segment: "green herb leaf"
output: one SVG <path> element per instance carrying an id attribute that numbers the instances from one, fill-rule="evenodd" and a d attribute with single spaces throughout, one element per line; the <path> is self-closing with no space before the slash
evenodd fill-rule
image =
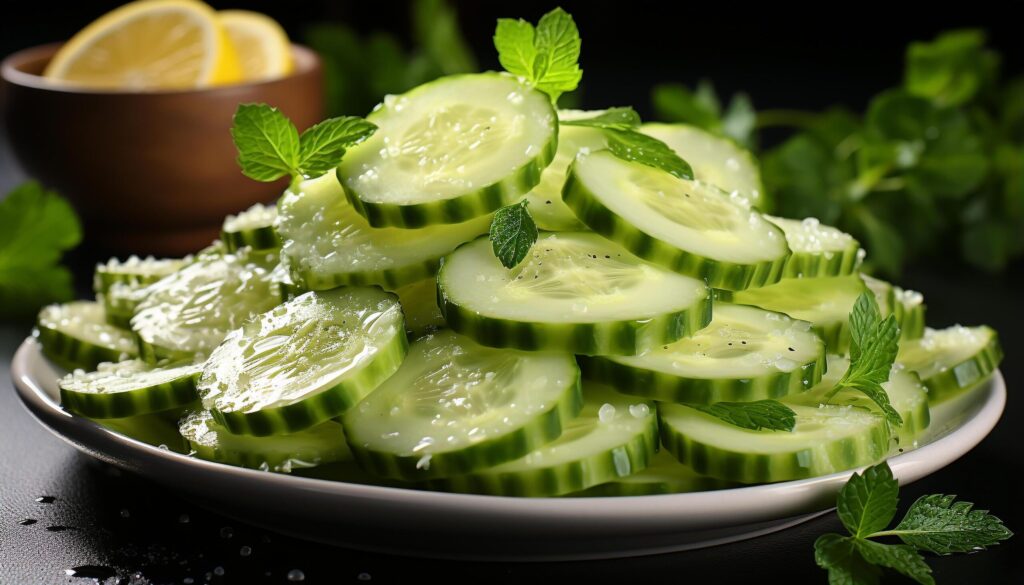
<path id="1" fill-rule="evenodd" d="M 721 112 L 721 107 L 712 85 L 703 79 L 699 84 L 695 92 L 680 84 L 663 84 L 654 87 L 652 94 L 652 100 L 657 118 L 665 121 L 685 123 L 693 125 L 713 133 L 718 133 L 722 127 Z"/>
<path id="2" fill-rule="evenodd" d="M 896 514 L 899 486 L 886 462 L 867 468 L 861 473 L 854 473 L 840 491 L 837 501 L 837 512 L 840 519 L 849 532 L 857 538 L 864 538 L 887 527 Z"/>
<path id="3" fill-rule="evenodd" d="M 956 496 L 936 494 L 921 497 L 911 507 L 902 521 L 889 534 L 897 536 L 908 545 L 937 554 L 964 553 L 975 552 L 997 544 L 1011 537 L 1013 533 L 1005 527 L 1000 519 L 983 510 L 974 510 L 972 502 L 955 502 Z"/>
<path id="4" fill-rule="evenodd" d="M 869 340 L 869 336 L 877 329 L 877 325 L 882 319 L 877 300 L 873 294 L 864 293 L 858 297 L 850 314 L 849 321 L 851 333 L 850 352 L 851 360 L 856 360 L 860 358 L 861 348 Z"/>
<path id="5" fill-rule="evenodd" d="M 77 245 L 81 238 L 81 228 L 77 217 L 68 202 L 54 192 L 44 190 L 36 181 L 22 183 L 0 201 L 0 317 L 11 318 L 29 315 L 44 304 L 69 300 L 73 295 L 72 278 L 68 269 L 58 264 L 63 253 Z"/>
<path id="6" fill-rule="evenodd" d="M 773 430 L 792 431 L 795 425 L 795 412 L 787 406 L 775 400 L 761 400 L 749 402 L 720 402 L 708 405 L 696 404 L 689 404 L 692 408 L 708 414 L 735 426 L 752 430 L 759 430 L 764 429 Z"/>
<path id="7" fill-rule="evenodd" d="M 657 139 L 632 130 L 619 130 L 609 129 L 605 131 L 608 144 L 608 149 L 617 157 L 663 170 L 678 178 L 692 180 L 694 175 L 691 166 L 663 142 Z"/>
<path id="8" fill-rule="evenodd" d="M 855 304 L 849 319 L 851 330 L 851 359 L 849 368 L 830 393 L 829 398 L 843 388 L 855 389 L 866 395 L 879 407 L 889 423 L 898 426 L 903 424 L 901 416 L 891 405 L 887 393 L 882 386 L 888 379 L 899 348 L 900 329 L 893 314 L 881 320 L 877 302 L 871 292 L 861 293 Z"/>
<path id="9" fill-rule="evenodd" d="M 362 118 L 350 116 L 343 116 L 322 121 L 303 132 L 300 138 L 300 158 L 298 168 L 303 176 L 317 176 L 337 166 L 348 148 L 370 137 L 378 129 L 375 125 Z"/>
<path id="10" fill-rule="evenodd" d="M 576 89 L 582 77 L 582 72 L 578 64 L 581 42 L 577 27 L 571 16 L 559 7 L 542 16 L 536 27 L 521 19 L 499 19 L 494 37 L 494 43 L 499 55 L 499 62 L 507 71 L 524 79 L 538 89 L 548 94 L 555 103 L 561 94 Z"/>
<path id="11" fill-rule="evenodd" d="M 538 229 L 527 208 L 529 201 L 524 199 L 520 202 L 503 207 L 495 213 L 490 226 L 489 236 L 492 244 L 493 253 L 506 268 L 511 269 L 518 265 L 527 255 L 538 237 Z"/>
<path id="12" fill-rule="evenodd" d="M 815 560 L 819 567 L 827 570 L 830 585 L 874 585 L 878 583 L 881 575 L 881 569 L 863 559 L 857 547 L 855 538 L 842 536 L 838 534 L 829 533 L 821 536 L 814 542 L 815 554 Z"/>
<path id="13" fill-rule="evenodd" d="M 427 58 L 438 68 L 440 73 L 447 75 L 478 70 L 476 60 L 460 29 L 456 11 L 449 3 L 443 0 L 417 0 L 412 7 L 412 20 L 414 37 L 421 47 Z"/>
<path id="14" fill-rule="evenodd" d="M 568 126 L 582 126 L 614 130 L 622 130 L 626 131 L 635 129 L 639 127 L 641 123 L 641 119 L 634 109 L 630 107 L 614 107 L 606 110 L 600 114 L 589 118 L 561 121 L 559 125 Z"/>
<path id="15" fill-rule="evenodd" d="M 912 94 L 930 99 L 941 105 L 959 105 L 972 100 L 983 88 L 994 80 L 999 64 L 998 55 L 985 48 L 986 40 L 984 32 L 979 30 L 958 30 L 944 33 L 931 42 L 916 42 L 909 45 L 906 55 L 905 87 Z"/>
<path id="16" fill-rule="evenodd" d="M 931 570 L 921 555 L 912 546 L 904 545 L 890 545 L 862 539 L 854 539 L 854 543 L 863 560 L 874 565 L 893 569 L 922 585 L 934 585 L 935 581 L 931 574 Z"/>
<path id="17" fill-rule="evenodd" d="M 267 182 L 276 180 L 286 175 L 296 175 L 299 167 L 300 157 L 299 135 L 295 127 L 287 117 L 277 109 L 264 104 L 240 104 L 237 109 L 233 119 L 231 134 L 238 152 L 237 162 L 246 176 L 255 180 Z"/>

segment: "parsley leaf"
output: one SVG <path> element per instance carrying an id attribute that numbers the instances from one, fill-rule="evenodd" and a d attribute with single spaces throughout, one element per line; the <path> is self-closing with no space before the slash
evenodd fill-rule
<path id="1" fill-rule="evenodd" d="M 493 252 L 505 268 L 511 269 L 520 263 L 526 256 L 538 237 L 538 229 L 527 208 L 529 201 L 525 199 L 520 202 L 503 207 L 495 212 L 490 226 L 489 235 L 492 245 Z"/>
<path id="2" fill-rule="evenodd" d="M 578 64 L 581 42 L 577 27 L 572 17 L 561 8 L 555 8 L 540 19 L 536 27 L 522 19 L 499 19 L 493 40 L 499 55 L 499 62 L 509 72 L 524 79 L 533 86 L 549 95 L 552 102 L 556 102 L 561 94 L 576 89 L 582 77 L 582 72 Z"/>
<path id="3" fill-rule="evenodd" d="M 0 317 L 11 318 L 30 314 L 44 304 L 69 300 L 73 295 L 72 278 L 68 269 L 58 264 L 63 252 L 76 246 L 81 240 L 81 227 L 78 219 L 68 202 L 54 192 L 44 190 L 38 182 L 30 181 L 17 186 L 0 203 Z"/>
<path id="4" fill-rule="evenodd" d="M 641 119 L 634 109 L 630 107 L 612 107 L 597 115 L 590 118 L 562 121 L 561 120 L 560 125 L 574 126 L 583 126 L 603 129 L 624 130 L 632 130 L 638 128 L 641 123 Z"/>
<path id="5" fill-rule="evenodd" d="M 910 546 L 938 554 L 963 553 L 975 552 L 996 544 L 1011 537 L 1013 533 L 1005 527 L 1000 519 L 983 510 L 974 510 L 972 502 L 955 502 L 955 496 L 937 494 L 920 497 L 911 507 L 902 521 L 889 534 L 897 536 Z"/>
<path id="6" fill-rule="evenodd" d="M 886 528 L 895 516 L 898 499 L 898 482 L 893 478 L 891 470 L 887 464 L 866 468 L 862 474 L 854 473 L 840 491 L 837 501 L 837 514 L 847 530 L 857 538 L 862 538 Z"/>
<path id="7" fill-rule="evenodd" d="M 764 429 L 773 430 L 792 431 L 795 425 L 795 412 L 787 406 L 775 400 L 761 400 L 749 402 L 720 402 L 708 405 L 694 404 L 689 404 L 692 408 L 711 415 L 735 426 L 752 430 L 759 430 Z"/>

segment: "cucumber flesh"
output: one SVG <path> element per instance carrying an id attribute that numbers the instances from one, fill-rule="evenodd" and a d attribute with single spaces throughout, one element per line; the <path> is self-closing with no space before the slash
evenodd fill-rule
<path id="1" fill-rule="evenodd" d="M 894 310 L 901 327 L 901 340 L 912 340 L 921 338 L 924 334 L 926 321 L 925 315 L 926 311 L 923 295 L 916 291 L 903 289 L 897 286 L 894 290 L 895 300 Z"/>
<path id="2" fill-rule="evenodd" d="M 277 208 L 273 205 L 266 206 L 258 203 L 237 215 L 229 215 L 224 219 L 221 235 L 228 251 L 232 252 L 246 245 L 254 250 L 268 250 L 280 247 L 280 240 L 274 227 L 277 216 Z"/>
<path id="3" fill-rule="evenodd" d="M 34 334 L 39 341 L 46 356 L 65 369 L 73 370 L 79 368 L 93 371 L 100 362 L 116 362 L 135 356 L 138 352 L 136 343 L 130 332 L 108 323 L 102 305 L 91 301 L 76 301 L 71 303 L 50 305 L 42 309 L 38 316 Z"/>
<path id="4" fill-rule="evenodd" d="M 579 492 L 567 494 L 571 497 L 611 497 L 653 495 L 696 492 L 741 487 L 739 484 L 702 475 L 697 473 L 687 466 L 682 464 L 666 451 L 662 449 L 654 458 L 649 466 L 631 475 L 615 479 Z"/>
<path id="5" fill-rule="evenodd" d="M 446 258 L 438 276 L 439 304 L 449 326 L 485 345 L 533 350 L 565 351 L 581 354 L 633 355 L 656 346 L 672 342 L 707 325 L 710 320 L 710 293 L 704 282 L 644 262 L 612 242 L 589 232 L 542 233 L 525 260 L 509 271 L 494 256 L 489 239 L 482 238 L 461 247 Z"/>
<path id="6" fill-rule="evenodd" d="M 427 278 L 420 281 L 412 283 L 397 288 L 392 291 L 398 296 L 405 318 L 406 327 L 415 337 L 446 326 L 437 303 L 437 287 L 435 278 Z"/>
<path id="7" fill-rule="evenodd" d="M 343 416 L 343 423 L 350 448 L 363 467 L 381 476 L 411 480 L 421 480 L 464 473 L 516 459 L 562 435 L 564 425 L 580 411 L 581 403 L 578 368 L 572 356 L 565 353 L 531 353 L 485 348 L 447 329 L 416 340 L 398 372 Z"/>
<path id="8" fill-rule="evenodd" d="M 124 261 L 112 258 L 105 263 L 97 264 L 94 275 L 94 291 L 99 294 L 105 293 L 110 286 L 117 282 L 136 284 L 151 284 L 179 270 L 193 260 L 191 257 L 183 259 L 158 259 L 151 256 L 143 258 L 133 255 Z"/>
<path id="9" fill-rule="evenodd" d="M 733 200 L 728 194 L 709 184 L 677 178 L 661 170 L 619 158 L 607 151 L 579 155 L 573 163 L 563 193 L 564 200 L 579 218 L 591 229 L 616 242 L 643 258 L 677 272 L 707 280 L 712 287 L 736 290 L 778 282 L 782 275 L 782 269 L 790 252 L 782 231 L 755 211 Z"/>
<path id="10" fill-rule="evenodd" d="M 165 411 L 190 404 L 198 399 L 195 383 L 201 369 L 201 365 L 186 364 L 155 367 L 141 360 L 134 359 L 115 363 L 104 363 L 99 365 L 97 371 L 87 373 L 79 370 L 69 374 L 60 381 L 61 402 L 65 409 L 93 418 L 119 418 Z"/>
<path id="11" fill-rule="evenodd" d="M 798 278 L 844 276 L 854 273 L 860 265 L 865 255 L 858 242 L 852 236 L 833 227 L 822 224 L 815 217 L 798 220 L 767 216 L 768 220 L 782 229 L 793 255 L 787 259 L 784 274 L 787 278 Z"/>
<path id="12" fill-rule="evenodd" d="M 352 206 L 374 226 L 418 227 L 438 223 L 458 223 L 490 213 L 524 195 L 539 182 L 541 172 L 553 158 L 557 143 L 557 117 L 548 96 L 505 74 L 485 73 L 444 77 L 397 96 L 389 96 L 366 118 L 379 127 L 372 137 L 349 150 L 339 168 L 339 175 Z"/>
<path id="13" fill-rule="evenodd" d="M 407 346 L 402 314 L 396 297 L 377 288 L 346 287 L 329 291 L 306 293 L 250 320 L 230 334 L 211 354 L 200 377 L 198 390 L 204 404 L 218 421 L 233 433 L 260 436 L 291 433 L 305 429 L 339 415 L 366 395 L 397 370 L 405 355 Z"/>
<path id="14" fill-rule="evenodd" d="M 595 356 L 583 362 L 584 375 L 589 379 L 610 381 L 619 391 L 663 401 L 686 403 L 711 403 L 723 401 L 749 401 L 775 398 L 805 391 L 819 381 L 825 369 L 825 345 L 811 329 L 810 323 L 754 307 L 715 302 L 711 323 L 690 337 L 652 349 L 638 356 Z"/>
<path id="15" fill-rule="evenodd" d="M 858 275 L 865 284 L 868 290 L 872 292 L 879 307 L 880 313 L 884 318 L 894 313 L 895 307 L 895 294 L 893 286 L 890 283 L 863 273 Z"/>
<path id="16" fill-rule="evenodd" d="M 119 418 L 95 419 L 96 423 L 108 429 L 135 440 L 157 447 L 186 455 L 189 451 L 186 441 L 180 435 L 178 429 L 178 421 L 187 411 L 187 407 L 182 407 L 144 415 L 138 415 Z"/>
<path id="17" fill-rule="evenodd" d="M 928 399 L 931 404 L 942 402 L 975 387 L 997 368 L 1003 357 L 1003 352 L 995 331 L 986 326 L 966 327 L 958 325 L 940 330 L 927 328 L 921 338 L 901 344 L 897 361 L 918 373 L 929 392 Z"/>
<path id="18" fill-rule="evenodd" d="M 138 307 L 148 294 L 148 285 L 140 283 L 122 282 L 115 282 L 103 293 L 97 294 L 97 299 L 103 306 L 106 321 L 112 325 L 125 329 L 130 329 L 130 321 Z"/>

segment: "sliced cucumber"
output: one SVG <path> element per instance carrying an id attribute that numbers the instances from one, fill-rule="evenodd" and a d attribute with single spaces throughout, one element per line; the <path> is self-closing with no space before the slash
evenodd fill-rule
<path id="1" fill-rule="evenodd" d="M 563 193 L 564 201 L 588 227 L 625 247 L 638 256 L 678 272 L 706 280 L 712 287 L 736 290 L 777 282 L 782 276 L 782 269 L 790 252 L 782 231 L 755 211 L 736 202 L 716 187 L 696 181 L 679 179 L 661 170 L 619 158 L 607 151 L 579 155 L 571 166 Z"/>
<path id="2" fill-rule="evenodd" d="M 102 363 L 95 372 L 76 371 L 65 376 L 60 382 L 61 403 L 67 410 L 93 418 L 117 418 L 161 412 L 186 405 L 197 400 L 196 381 L 202 365 L 187 364 L 155 367 L 141 360 L 134 359 L 115 363 Z"/>
<path id="3" fill-rule="evenodd" d="M 817 407 L 794 404 L 789 405 L 796 414 L 796 426 L 792 432 L 763 430 L 755 431 L 734 426 L 710 415 L 687 406 L 661 403 L 659 407 L 660 428 L 662 445 L 680 461 L 692 467 L 696 472 L 722 479 L 746 483 L 775 482 L 819 476 L 874 463 L 885 457 L 889 449 L 889 430 L 884 417 L 857 407 L 832 405 Z"/>
<path id="4" fill-rule="evenodd" d="M 664 142 L 691 165 L 696 179 L 716 186 L 726 192 L 746 199 L 751 205 L 760 207 L 764 201 L 759 165 L 751 153 L 729 140 L 712 134 L 694 126 L 682 124 L 648 123 L 641 126 L 640 131 Z"/>
<path id="5" fill-rule="evenodd" d="M 811 322 L 817 332 L 825 342 L 829 353 L 844 354 L 849 344 L 848 318 L 857 298 L 869 289 L 857 275 L 843 277 L 788 279 L 773 285 L 761 288 L 738 291 L 728 296 L 731 302 L 757 306 L 767 310 L 784 313 L 794 318 Z"/>
<path id="6" fill-rule="evenodd" d="M 116 362 L 135 356 L 138 352 L 136 343 L 130 332 L 107 323 L 103 308 L 99 303 L 88 301 L 76 301 L 71 303 L 50 305 L 40 310 L 34 333 L 41 345 L 43 353 L 57 364 L 69 370 L 80 368 L 93 371 L 100 362 Z"/>
<path id="7" fill-rule="evenodd" d="M 96 423 L 108 429 L 138 441 L 157 447 L 164 448 L 177 453 L 185 454 L 189 452 L 186 441 L 180 435 L 178 429 L 178 420 L 189 410 L 185 407 L 181 407 L 145 415 L 139 415 L 120 418 L 95 419 Z"/>
<path id="8" fill-rule="evenodd" d="M 280 240 L 274 227 L 277 216 L 277 208 L 273 205 L 266 206 L 258 203 L 237 215 L 229 215 L 224 219 L 221 235 L 228 251 L 232 252 L 246 245 L 254 250 L 267 250 L 280 247 Z"/>
<path id="9" fill-rule="evenodd" d="M 94 291 L 99 294 L 105 293 L 111 285 L 117 282 L 139 284 L 151 284 L 179 270 L 193 260 L 191 257 L 183 259 L 157 259 L 151 256 L 142 259 L 133 255 L 123 262 L 111 257 L 106 263 L 97 264 L 94 275 Z"/>
<path id="10" fill-rule="evenodd" d="M 398 372 L 342 417 L 349 445 L 362 466 L 382 476 L 416 481 L 464 473 L 516 459 L 561 436 L 568 420 L 576 416 L 582 405 L 578 369 L 572 356 L 566 353 L 531 353 L 483 348 L 465 337 L 446 329 L 412 343 L 408 357 Z"/>
<path id="11" fill-rule="evenodd" d="M 900 324 L 902 340 L 912 340 L 921 338 L 924 333 L 926 320 L 925 315 L 926 310 L 922 294 L 916 291 L 903 289 L 897 286 L 894 290 L 895 302 L 894 308 L 896 317 Z"/>
<path id="12" fill-rule="evenodd" d="M 792 319 L 785 315 L 748 306 L 715 303 L 711 323 L 690 337 L 648 351 L 638 356 L 596 356 L 581 362 L 586 379 L 608 381 L 620 391 L 662 401 L 686 403 L 711 403 L 723 401 L 750 401 L 779 397 L 807 390 L 819 381 L 825 369 L 825 345 L 811 329 L 810 323 Z"/>
<path id="13" fill-rule="evenodd" d="M 428 278 L 396 288 L 393 292 L 398 296 L 405 318 L 406 327 L 413 335 L 418 336 L 446 325 L 437 302 L 437 287 L 435 278 Z"/>
<path id="14" fill-rule="evenodd" d="M 796 220 L 770 216 L 765 216 L 768 220 L 782 229 L 792 253 L 786 263 L 784 270 L 785 277 L 792 278 L 843 276 L 854 273 L 861 263 L 864 253 L 859 244 L 852 236 L 833 227 L 822 224 L 815 218 Z"/>
<path id="15" fill-rule="evenodd" d="M 212 353 L 204 368 L 197 388 L 204 404 L 218 421 L 233 433 L 260 436 L 300 431 L 339 415 L 361 399 L 396 371 L 405 357 L 407 346 L 402 313 L 396 297 L 375 287 L 346 287 L 329 291 L 306 293 L 248 321 L 240 328 L 232 331 Z"/>
<path id="16" fill-rule="evenodd" d="M 348 151 L 338 173 L 351 205 L 375 227 L 396 226 L 409 228 L 441 223 L 458 223 L 490 213 L 524 195 L 540 181 L 541 172 L 553 158 L 557 144 L 557 117 L 548 96 L 505 74 L 485 73 L 444 77 L 397 96 L 389 96 L 366 118 L 379 127 L 372 137 Z"/>
<path id="17" fill-rule="evenodd" d="M 886 317 L 893 313 L 895 306 L 895 293 L 892 285 L 885 281 L 862 273 L 858 275 L 863 281 L 868 289 L 872 292 L 879 307 L 882 316 Z"/>
<path id="18" fill-rule="evenodd" d="M 140 283 L 124 282 L 115 282 L 103 293 L 97 294 L 97 301 L 103 305 L 106 321 L 112 325 L 125 329 L 130 329 L 130 322 L 138 306 L 148 296 L 148 285 Z"/>
<path id="19" fill-rule="evenodd" d="M 650 465 L 639 472 L 604 483 L 579 492 L 567 494 L 571 497 L 610 497 L 652 495 L 696 492 L 741 487 L 739 484 L 699 474 L 677 460 L 673 456 L 663 449 L 655 456 Z"/>
<path id="20" fill-rule="evenodd" d="M 579 417 L 568 422 L 560 437 L 520 458 L 473 473 L 442 478 L 428 482 L 428 487 L 448 491 L 508 496 L 544 497 L 562 495 L 628 476 L 647 467 L 657 452 L 659 439 L 654 404 L 627 397 L 602 384 L 588 382 L 584 388 L 585 403 Z"/>
<path id="21" fill-rule="evenodd" d="M 543 233 L 526 259 L 512 271 L 504 268 L 493 254 L 490 240 L 482 238 L 462 246 L 445 259 L 438 276 L 438 299 L 448 326 L 487 346 L 593 354 L 634 355 L 651 348 L 673 342 L 706 326 L 711 318 L 710 291 L 703 282 L 646 263 L 615 244 L 595 234 L 586 232 Z"/>
<path id="22" fill-rule="evenodd" d="M 436 273 L 441 257 L 449 253 L 459 245 L 488 231 L 490 219 L 485 217 L 457 225 L 436 226 L 420 229 L 370 228 L 366 222 L 346 201 L 338 181 L 329 174 L 314 180 L 303 182 L 297 191 L 287 191 L 281 200 L 278 230 L 284 239 L 282 256 L 288 263 L 294 282 L 312 290 L 330 289 L 342 285 L 378 284 L 387 288 L 394 288 L 430 277 Z"/>
<path id="23" fill-rule="evenodd" d="M 280 302 L 271 285 L 268 271 L 261 266 L 250 262 L 246 253 L 204 257 L 151 286 L 147 297 L 138 306 L 130 324 L 138 339 L 142 357 L 153 364 L 161 359 L 190 360 L 197 356 L 207 355 L 222 341 L 229 331 L 238 327 L 252 316 L 272 308 Z"/>
<path id="24" fill-rule="evenodd" d="M 295 469 L 309 468 L 328 463 L 353 460 L 345 440 L 341 424 L 333 420 L 323 422 L 305 430 L 286 435 L 261 437 L 233 434 L 220 424 L 208 410 L 199 410 L 192 413 L 180 421 L 179 432 L 188 442 L 195 455 L 202 459 L 275 472 L 288 473 Z"/>
<path id="25" fill-rule="evenodd" d="M 997 368 L 1003 357 L 1003 352 L 995 331 L 986 326 L 966 327 L 958 325 L 940 330 L 926 329 L 921 338 L 901 344 L 897 361 L 918 373 L 929 392 L 928 399 L 931 404 L 942 402 L 976 386 Z"/>
<path id="26" fill-rule="evenodd" d="M 305 287 L 295 283 L 288 265 L 287 261 L 282 261 L 272 269 L 269 277 L 272 285 L 276 290 L 278 296 L 283 303 L 291 300 L 303 293 L 309 291 Z"/>

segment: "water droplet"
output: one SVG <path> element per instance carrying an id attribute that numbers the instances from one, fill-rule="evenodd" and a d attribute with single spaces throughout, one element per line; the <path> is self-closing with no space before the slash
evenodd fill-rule
<path id="1" fill-rule="evenodd" d="M 194 584 L 194 579 L 190 577 L 185 577 L 182 582 L 186 585 L 191 585 L 193 582 Z"/>
<path id="2" fill-rule="evenodd" d="M 52 532 L 62 532 L 72 530 L 78 530 L 74 527 L 65 526 L 61 525 L 54 525 L 52 526 L 47 526 L 45 530 Z"/>
<path id="3" fill-rule="evenodd" d="M 218 566 L 213 569 L 213 571 L 214 575 L 218 576 L 222 576 L 225 574 L 225 570 L 222 566 Z"/>
<path id="4" fill-rule="evenodd" d="M 366 572 L 362 572 L 357 575 L 357 579 L 360 581 L 370 581 L 372 578 L 371 574 L 370 574 Z"/>
<path id="5" fill-rule="evenodd" d="M 28 526 L 37 523 L 36 519 L 27 518 L 19 522 L 20 525 L 24 526 Z"/>
<path id="6" fill-rule="evenodd" d="M 181 514 L 178 518 L 178 522 L 182 524 L 186 524 L 190 522 L 190 518 L 189 518 L 188 514 Z"/>
<path id="7" fill-rule="evenodd" d="M 98 582 L 103 582 L 117 575 L 116 571 L 110 567 L 94 565 L 83 565 L 64 570 L 66 576 L 85 579 L 92 579 Z"/>
<path id="8" fill-rule="evenodd" d="M 305 575 L 303 571 L 298 569 L 291 569 L 287 574 L 287 580 L 290 582 L 301 582 L 305 580 Z"/>
<path id="9" fill-rule="evenodd" d="M 55 502 L 56 497 L 52 496 L 40 496 L 35 499 L 36 502 L 46 504 L 50 504 Z"/>
<path id="10" fill-rule="evenodd" d="M 129 518 L 130 516 L 130 511 L 127 509 L 121 509 L 119 513 L 121 518 Z"/>
<path id="11" fill-rule="evenodd" d="M 232 538 L 234 533 L 232 527 L 226 526 L 221 528 L 219 533 L 221 538 L 228 539 Z"/>

